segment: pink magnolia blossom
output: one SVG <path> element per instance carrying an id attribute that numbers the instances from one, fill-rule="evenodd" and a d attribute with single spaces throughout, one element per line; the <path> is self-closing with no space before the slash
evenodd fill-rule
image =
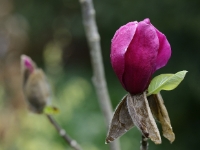
<path id="1" fill-rule="evenodd" d="M 166 65 L 171 55 L 171 48 L 169 43 L 165 35 L 159 31 L 151 24 L 149 18 L 139 22 L 136 21 L 127 23 L 127 24 L 119 28 L 116 32 L 112 40 L 111 47 L 111 54 L 110 54 L 112 66 L 124 89 L 132 94 L 136 94 L 144 92 L 147 88 L 151 79 L 153 73 L 157 70 Z"/>

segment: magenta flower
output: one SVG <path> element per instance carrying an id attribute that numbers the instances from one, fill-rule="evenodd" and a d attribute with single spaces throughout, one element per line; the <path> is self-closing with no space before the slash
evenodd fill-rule
<path id="1" fill-rule="evenodd" d="M 171 55 L 171 47 L 164 34 L 159 31 L 151 24 L 149 18 L 139 22 L 136 21 L 127 23 L 127 24 L 119 28 L 116 32 L 112 40 L 111 49 L 111 63 L 114 70 L 121 83 L 125 90 L 132 94 L 136 94 L 144 92 L 147 88 L 151 79 L 153 73 L 157 70 L 166 65 Z"/>

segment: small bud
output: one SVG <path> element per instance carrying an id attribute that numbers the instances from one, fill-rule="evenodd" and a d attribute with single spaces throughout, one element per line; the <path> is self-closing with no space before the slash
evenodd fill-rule
<path id="1" fill-rule="evenodd" d="M 42 113 L 44 108 L 50 100 L 50 89 L 45 76 L 44 72 L 40 69 L 39 70 L 33 61 L 32 61 L 30 57 L 23 55 L 21 57 L 21 64 L 23 80 L 23 89 L 25 97 L 28 103 L 31 110 L 32 111 L 36 113 Z"/>

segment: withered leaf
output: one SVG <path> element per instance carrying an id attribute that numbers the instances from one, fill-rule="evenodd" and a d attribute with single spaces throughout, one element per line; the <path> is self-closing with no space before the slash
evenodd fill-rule
<path id="1" fill-rule="evenodd" d="M 128 111 L 131 117 L 134 124 L 142 133 L 146 138 L 150 138 L 155 144 L 159 144 L 161 143 L 161 139 L 160 134 L 155 121 L 152 114 L 146 97 L 146 93 L 144 91 L 144 93 L 136 95 L 130 95 L 130 93 L 127 97 L 127 103 Z"/>
<path id="2" fill-rule="evenodd" d="M 119 106 L 117 106 L 112 119 L 107 136 L 106 141 L 106 143 L 109 143 L 113 141 L 117 138 L 121 136 L 129 130 L 134 126 L 133 122 L 130 116 L 128 111 L 127 106 L 126 99 L 127 101 L 127 94 L 118 105 Z"/>
<path id="3" fill-rule="evenodd" d="M 156 94 L 154 94 L 148 97 L 149 104 L 154 117 L 161 123 L 162 128 L 163 132 L 163 136 L 167 138 L 171 143 L 175 140 L 175 136 L 173 132 L 167 110 L 164 104 L 164 102 L 160 93 Z"/>

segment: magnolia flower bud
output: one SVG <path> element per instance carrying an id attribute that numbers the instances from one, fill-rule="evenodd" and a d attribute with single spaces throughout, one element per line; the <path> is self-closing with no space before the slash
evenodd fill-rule
<path id="1" fill-rule="evenodd" d="M 40 69 L 39 70 L 33 61 L 32 61 L 30 57 L 23 55 L 21 57 L 21 64 L 23 79 L 23 89 L 25 97 L 29 105 L 31 110 L 36 113 L 42 113 L 44 108 L 50 100 L 50 89 L 45 76 L 44 72 Z"/>
<path id="2" fill-rule="evenodd" d="M 119 28 L 116 32 L 112 40 L 110 58 L 111 56 L 111 63 L 114 70 L 121 83 L 125 90 L 132 94 L 136 94 L 144 92 L 147 88 L 151 79 L 152 74 L 157 70 L 166 65 L 171 55 L 171 47 L 164 34 L 159 31 L 151 24 L 149 19 L 146 19 L 140 22 L 135 21 L 127 23 L 127 24 Z"/>

